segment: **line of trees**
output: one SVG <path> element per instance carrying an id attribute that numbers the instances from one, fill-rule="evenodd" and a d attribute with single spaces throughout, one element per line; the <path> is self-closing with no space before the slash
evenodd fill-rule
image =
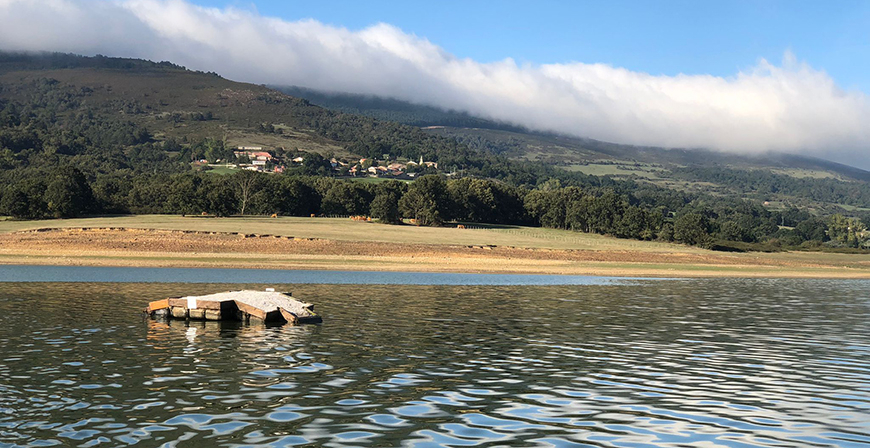
<path id="1" fill-rule="evenodd" d="M 794 246 L 825 244 L 856 247 L 865 245 L 865 220 L 840 216 L 816 217 L 804 210 L 769 211 L 759 201 L 684 192 L 638 183 L 563 171 L 544 164 L 509 160 L 487 142 L 440 137 L 410 126 L 322 109 L 303 100 L 224 81 L 210 75 L 197 75 L 196 82 L 214 88 L 231 85 L 250 94 L 237 101 L 221 97 L 213 113 L 197 90 L 172 81 L 172 75 L 191 74 L 172 64 L 59 55 L 29 56 L 0 53 L 0 70 L 81 67 L 113 68 L 113 82 L 128 86 L 125 95 L 112 93 L 111 83 L 90 86 L 66 84 L 50 78 L 29 77 L 0 84 L 0 213 L 25 219 L 103 214 L 142 213 L 212 214 L 369 215 L 391 224 L 410 217 L 421 225 L 440 225 L 449 221 L 534 225 L 629 238 L 675 241 L 708 247 L 724 242 Z M 193 172 L 190 160 L 231 158 L 233 150 L 214 135 L 218 120 L 226 126 L 262 133 L 279 132 L 268 120 L 279 118 L 284 126 L 369 158 L 396 157 L 433 159 L 448 176 L 422 176 L 411 184 L 388 182 L 375 185 L 336 179 L 327 159 L 310 152 L 300 166 L 274 177 L 245 171 L 227 176 Z M 869 184 L 828 179 L 801 179 L 760 171 L 689 167 L 673 170 L 681 180 L 708 181 L 758 197 L 785 194 L 862 207 L 870 201 Z M 125 75 L 154 69 L 168 77 L 161 89 L 136 92 L 137 84 Z M 178 96 L 197 112 L 174 113 Z M 199 126 L 204 130 L 197 134 L 179 130 Z M 520 142 L 511 142 L 502 150 L 510 151 Z"/>
<path id="2" fill-rule="evenodd" d="M 835 246 L 862 247 L 867 244 L 865 223 L 859 219 L 835 215 L 824 219 L 796 209 L 773 213 L 748 201 L 732 200 L 675 202 L 672 208 L 650 199 L 647 194 L 622 194 L 608 188 L 561 187 L 558 182 L 549 182 L 535 188 L 513 186 L 500 181 L 475 178 L 450 179 L 439 175 L 422 176 L 412 183 L 390 181 L 374 184 L 318 176 L 270 175 L 249 171 L 226 175 L 191 172 L 171 175 L 105 175 L 91 181 L 77 168 L 67 166 L 54 169 L 42 176 L 30 176 L 11 184 L 0 192 L 0 213 L 23 219 L 58 218 L 97 214 L 155 213 L 228 216 L 243 214 L 251 215 L 334 216 L 367 215 L 389 224 L 399 224 L 407 217 L 419 225 L 436 226 L 451 222 L 466 222 L 539 226 L 643 240 L 673 241 L 710 248 L 723 242 L 754 243 L 763 242 L 788 246 L 829 244 Z"/>

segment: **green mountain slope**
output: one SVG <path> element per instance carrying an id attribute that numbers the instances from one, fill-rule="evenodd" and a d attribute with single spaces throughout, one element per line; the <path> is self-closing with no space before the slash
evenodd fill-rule
<path id="1" fill-rule="evenodd" d="M 281 87 L 282 91 L 290 92 L 328 108 L 378 117 L 386 117 L 423 128 L 428 133 L 453 139 L 479 152 L 501 155 L 511 160 L 540 163 L 571 172 L 638 182 L 694 193 L 722 195 L 759 200 L 778 207 L 785 203 L 834 212 L 841 206 L 849 210 L 870 208 L 867 194 L 870 172 L 850 166 L 817 158 L 786 154 L 741 155 L 697 149 L 676 149 L 626 145 L 532 131 L 456 112 L 396 100 L 348 94 L 327 93 L 292 87 Z"/>
<path id="2" fill-rule="evenodd" d="M 271 86 L 275 89 L 292 96 L 306 99 L 313 103 L 328 109 L 346 113 L 364 115 L 381 120 L 392 121 L 419 127 L 436 126 L 446 126 L 462 128 L 477 128 L 501 130 L 517 132 L 528 132 L 526 128 L 472 116 L 467 113 L 451 110 L 446 111 L 436 107 L 414 104 L 404 101 L 388 98 L 333 92 L 325 92 L 293 86 Z"/>
<path id="3" fill-rule="evenodd" d="M 508 179 L 516 183 L 536 183 L 538 178 L 551 174 L 577 180 L 585 177 L 559 174 L 543 165 L 520 164 L 492 154 L 472 150 L 454 139 L 433 135 L 416 127 L 328 110 L 263 86 L 234 82 L 211 73 L 193 72 L 172 64 L 103 57 L 90 58 L 59 54 L 34 56 L 7 53 L 0 56 L 0 107 L 9 108 L 7 116 L 14 116 L 23 108 L 38 115 L 40 124 L 23 129 L 13 127 L 0 137 L 0 144 L 13 151 L 13 158 L 22 166 L 45 164 L 52 157 L 91 155 L 97 157 L 118 148 L 116 159 L 129 158 L 130 148 L 139 145 L 155 145 L 170 152 L 188 150 L 187 146 L 207 140 L 216 141 L 225 149 L 240 146 L 260 146 L 291 156 L 297 150 L 349 158 L 423 159 L 438 162 L 444 171 L 462 171 L 469 174 Z M 191 161 L 201 154 L 194 151 L 177 155 L 179 160 Z M 57 148 L 48 148 L 31 141 L 57 140 Z M 155 152 L 148 157 L 162 158 Z"/>
<path id="4" fill-rule="evenodd" d="M 344 93 L 324 92 L 292 86 L 280 86 L 276 89 L 332 110 L 364 115 L 425 128 L 432 133 L 458 139 L 476 149 L 501 154 L 516 159 L 541 161 L 555 165 L 568 166 L 578 164 L 622 162 L 680 166 L 689 165 L 726 165 L 737 168 L 767 168 L 783 170 L 795 170 L 796 177 L 806 177 L 805 171 L 817 171 L 816 177 L 838 177 L 870 181 L 870 171 L 817 158 L 787 154 L 765 154 L 757 156 L 748 156 L 695 149 L 664 148 L 615 144 L 596 140 L 532 131 L 521 127 L 473 116 L 468 113 L 415 104 L 400 100 Z"/>

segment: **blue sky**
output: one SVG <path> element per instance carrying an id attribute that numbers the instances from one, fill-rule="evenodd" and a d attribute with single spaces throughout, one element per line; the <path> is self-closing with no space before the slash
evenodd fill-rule
<path id="1" fill-rule="evenodd" d="M 754 66 L 761 57 L 779 65 L 785 51 L 789 50 L 816 69 L 824 70 L 843 88 L 870 91 L 870 1 L 719 1 L 608 1 L 604 2 L 558 1 L 326 1 L 257 1 L 195 0 L 198 5 L 222 7 L 230 6 L 292 21 L 310 17 L 324 23 L 358 30 L 382 21 L 429 40 L 457 56 L 488 62 L 510 57 L 521 63 L 563 63 L 567 62 L 602 63 L 653 74 L 709 74 L 717 76 L 730 76 Z"/>

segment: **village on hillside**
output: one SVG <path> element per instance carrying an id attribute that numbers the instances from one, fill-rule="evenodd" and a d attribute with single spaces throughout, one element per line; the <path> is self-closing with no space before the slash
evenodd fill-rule
<path id="1" fill-rule="evenodd" d="M 418 161 L 408 160 L 391 160 L 385 155 L 384 159 L 375 159 L 369 158 L 353 159 L 332 157 L 328 159 L 323 159 L 323 163 L 327 164 L 336 176 L 411 179 L 428 169 L 438 169 L 437 162 L 426 161 L 421 157 Z M 234 160 L 216 160 L 214 164 L 204 159 L 195 163 L 201 166 L 208 166 L 209 168 L 238 169 L 269 173 L 283 173 L 291 168 L 303 166 L 306 162 L 306 157 L 320 158 L 321 156 L 299 150 L 291 155 L 278 155 L 259 146 L 238 146 L 233 152 Z"/>

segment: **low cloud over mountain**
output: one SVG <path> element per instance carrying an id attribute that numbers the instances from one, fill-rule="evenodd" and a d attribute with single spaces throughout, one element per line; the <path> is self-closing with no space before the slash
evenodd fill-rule
<path id="1" fill-rule="evenodd" d="M 316 89 L 378 95 L 459 110 L 528 127 L 623 143 L 672 147 L 700 147 L 743 153 L 781 151 L 818 155 L 846 161 L 870 148 L 870 101 L 864 92 L 841 90 L 826 73 L 801 62 L 788 52 L 779 66 L 761 59 L 753 68 L 727 77 L 704 75 L 656 76 L 607 65 L 576 62 L 538 65 L 519 64 L 510 59 L 489 63 L 457 58 L 422 37 L 414 36 L 385 23 L 357 31 L 327 25 L 313 20 L 290 22 L 246 10 L 202 8 L 180 0 L 0 0 L 0 49 L 68 52 L 167 60 L 196 69 L 217 72 L 231 79 L 259 83 L 297 85 Z"/>

